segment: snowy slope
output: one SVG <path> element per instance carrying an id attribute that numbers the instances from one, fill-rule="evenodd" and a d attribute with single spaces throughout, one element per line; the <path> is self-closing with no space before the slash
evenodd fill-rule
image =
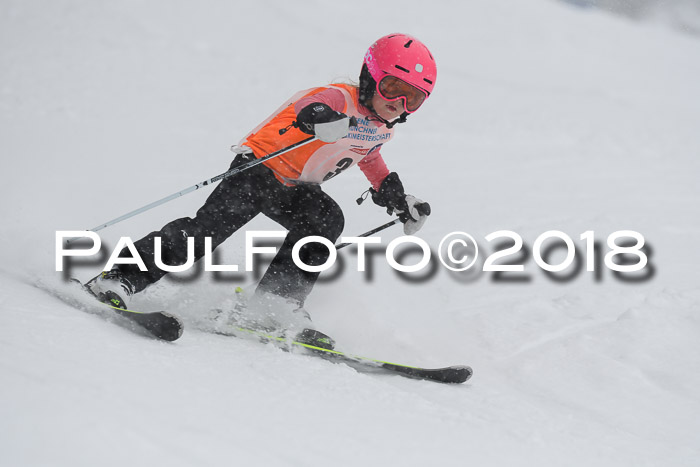
<path id="1" fill-rule="evenodd" d="M 700 190 L 695 182 L 700 171 L 700 42 L 696 38 L 547 0 L 450 2 L 393 4 L 309 2 L 203 2 L 81 2 L 4 2 L 0 25 L 0 150 L 4 177 L 0 191 L 0 465 L 220 465 L 227 462 L 278 465 L 444 464 L 449 465 L 698 465 L 700 425 L 700 288 L 697 275 Z M 38 280 L 52 288 L 66 287 L 54 269 L 54 231 L 87 228 L 224 171 L 232 155 L 227 149 L 295 91 L 335 80 L 356 78 L 365 48 L 375 39 L 394 30 L 415 34 L 430 46 L 440 66 L 436 92 L 382 152 L 391 168 L 400 173 L 408 190 L 431 203 L 434 212 L 420 234 L 435 250 L 446 233 L 461 230 L 471 233 L 488 253 L 494 250 L 483 237 L 502 228 L 518 232 L 529 246 L 546 230 L 563 230 L 584 250 L 578 235 L 592 229 L 601 242 L 614 230 L 639 230 L 652 247 L 653 278 L 625 283 L 603 267 L 600 280 L 584 270 L 565 283 L 552 282 L 528 259 L 525 264 L 528 283 L 495 282 L 491 274 L 454 276 L 440 266 L 433 279 L 418 283 L 402 281 L 384 262 L 377 259 L 372 280 L 352 271 L 356 256 L 346 251 L 348 269 L 336 280 L 319 286 L 306 304 L 317 325 L 353 353 L 424 366 L 472 364 L 476 375 L 465 385 L 447 386 L 389 376 L 360 374 L 349 368 L 198 330 L 206 309 L 229 304 L 233 288 L 252 279 L 163 281 L 139 296 L 133 306 L 177 312 L 189 327 L 175 344 L 152 341 L 70 307 L 33 285 Z M 355 168 L 323 186 L 346 211 L 346 235 L 356 235 L 388 220 L 382 209 L 353 202 L 368 184 Z M 102 239 L 113 246 L 121 235 L 138 238 L 174 218 L 193 214 L 210 191 L 200 191 L 104 231 Z M 243 231 L 220 247 L 222 262 L 243 265 Z M 258 217 L 249 229 L 276 229 L 274 222 Z M 101 268 L 96 264 L 74 271 L 85 280 Z M 402 233 L 396 226 L 383 234 L 384 244 Z"/>

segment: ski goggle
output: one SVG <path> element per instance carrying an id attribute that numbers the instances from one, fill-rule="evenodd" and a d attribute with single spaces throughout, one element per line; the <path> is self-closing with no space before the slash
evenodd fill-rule
<path id="1" fill-rule="evenodd" d="M 399 99 L 403 100 L 405 110 L 409 113 L 415 112 L 423 103 L 427 97 L 427 93 L 424 91 L 391 75 L 387 75 L 381 79 L 377 85 L 377 90 L 383 98 L 389 101 L 393 101 Z"/>

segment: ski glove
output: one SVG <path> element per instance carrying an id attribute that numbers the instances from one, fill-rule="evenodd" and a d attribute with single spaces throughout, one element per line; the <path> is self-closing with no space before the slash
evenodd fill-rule
<path id="1" fill-rule="evenodd" d="M 296 126 L 303 132 L 312 135 L 316 135 L 319 140 L 328 143 L 333 143 L 343 138 L 348 134 L 352 119 L 345 114 L 334 110 L 327 105 L 322 103 L 312 103 L 301 110 L 297 115 Z"/>
<path id="2" fill-rule="evenodd" d="M 389 214 L 396 213 L 404 226 L 404 232 L 407 236 L 418 232 L 431 212 L 430 204 L 405 193 L 402 182 L 396 172 L 392 172 L 383 180 L 378 191 L 373 189 L 369 189 L 374 203 L 382 207 L 386 207 Z"/>

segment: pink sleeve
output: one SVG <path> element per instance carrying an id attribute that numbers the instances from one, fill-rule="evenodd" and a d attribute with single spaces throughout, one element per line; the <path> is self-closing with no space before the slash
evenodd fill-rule
<path id="1" fill-rule="evenodd" d="M 379 190 L 382 182 L 389 174 L 389 171 L 379 151 L 379 148 L 377 148 L 358 163 L 358 165 L 375 190 Z"/>
<path id="2" fill-rule="evenodd" d="M 338 112 L 343 112 L 345 105 L 345 98 L 341 91 L 337 89 L 327 89 L 321 92 L 302 98 L 296 102 L 294 108 L 296 115 L 305 107 L 313 103 L 323 103 L 327 105 L 332 109 Z"/>

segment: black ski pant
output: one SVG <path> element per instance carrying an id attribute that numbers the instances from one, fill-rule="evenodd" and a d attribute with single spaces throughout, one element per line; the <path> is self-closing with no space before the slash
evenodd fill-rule
<path id="1" fill-rule="evenodd" d="M 185 264 L 187 257 L 187 237 L 195 237 L 195 260 L 204 257 L 204 237 L 212 237 L 212 249 L 214 249 L 261 212 L 284 227 L 288 232 L 283 244 L 258 285 L 258 290 L 297 300 L 302 303 L 313 288 L 319 273 L 306 272 L 295 265 L 292 259 L 292 249 L 296 242 L 307 236 L 322 236 L 334 243 L 344 228 L 344 216 L 338 204 L 317 185 L 285 186 L 277 180 L 270 169 L 261 164 L 223 180 L 209 197 L 193 218 L 185 217 L 170 222 L 159 231 L 153 232 L 134 243 L 147 268 L 147 272 L 141 272 L 136 264 L 118 265 L 137 293 L 162 278 L 166 273 L 156 266 L 154 256 L 154 238 L 161 237 L 161 259 L 164 264 L 172 266 Z M 300 259 L 307 265 L 320 265 L 325 263 L 329 255 L 328 247 L 313 241 L 300 249 Z M 238 155 L 231 165 L 232 168 L 252 160 L 253 154 Z M 128 250 L 124 249 L 119 256 L 130 257 Z"/>

